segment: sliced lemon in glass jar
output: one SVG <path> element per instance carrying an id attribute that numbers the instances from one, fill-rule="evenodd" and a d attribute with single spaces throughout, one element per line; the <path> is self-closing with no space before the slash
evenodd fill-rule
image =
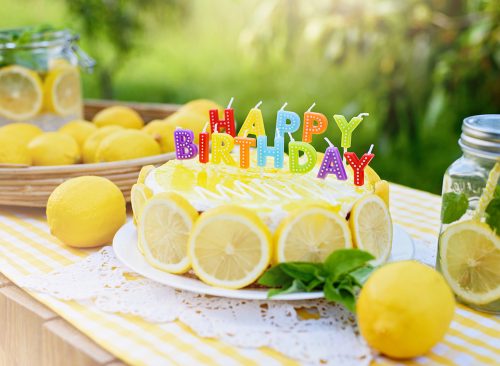
<path id="1" fill-rule="evenodd" d="M 242 207 L 229 205 L 215 208 L 207 211 L 202 214 L 194 226 L 189 239 L 189 254 L 194 272 L 204 283 L 223 288 L 238 289 L 249 285 L 256 281 L 269 265 L 271 258 L 271 235 L 268 228 L 255 213 Z"/>
<path id="2" fill-rule="evenodd" d="M 466 302 L 479 305 L 489 303 L 500 299 L 500 239 L 490 228 L 487 224 L 473 220 L 467 220 L 450 225 L 443 233 L 440 239 L 440 261 L 442 273 L 455 293 Z"/>
<path id="3" fill-rule="evenodd" d="M 44 108 L 61 116 L 79 113 L 81 108 L 81 92 L 79 68 L 69 65 L 56 67 L 49 71 L 45 80 L 43 88 L 44 90 Z"/>
<path id="4" fill-rule="evenodd" d="M 194 222 L 198 218 L 198 213 L 184 198 L 177 194 L 173 193 L 161 193 L 149 199 L 145 205 L 141 213 L 138 226 L 140 247 L 147 261 L 153 266 L 161 270 L 172 273 L 184 273 L 190 269 L 190 260 L 187 254 L 188 237 Z"/>
<path id="5" fill-rule="evenodd" d="M 27 68 L 16 65 L 4 67 L 0 69 L 0 114 L 11 120 L 18 121 L 28 120 L 34 117 L 41 109 L 43 101 L 42 81 L 39 75 L 35 72 Z"/>

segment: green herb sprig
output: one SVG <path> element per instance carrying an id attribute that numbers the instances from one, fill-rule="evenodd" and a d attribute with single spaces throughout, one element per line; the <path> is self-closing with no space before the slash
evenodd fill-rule
<path id="1" fill-rule="evenodd" d="M 355 302 L 356 294 L 375 268 L 367 263 L 375 258 L 370 253 L 356 249 L 341 249 L 331 253 L 324 263 L 294 262 L 281 263 L 267 270 L 258 280 L 258 284 L 271 288 L 268 292 L 268 297 L 297 292 L 307 292 L 323 290 L 326 300 L 343 304 L 350 312 L 355 312 Z"/>

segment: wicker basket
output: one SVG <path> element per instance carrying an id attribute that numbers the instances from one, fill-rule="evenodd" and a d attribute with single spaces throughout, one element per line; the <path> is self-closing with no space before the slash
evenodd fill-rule
<path id="1" fill-rule="evenodd" d="M 63 166 L 10 167 L 6 166 L 0 168 L 0 205 L 7 205 L 31 207 L 45 207 L 50 194 L 57 186 L 69 178 L 87 175 L 98 175 L 112 180 L 123 192 L 128 203 L 130 199 L 130 189 L 136 181 L 141 168 L 145 165 L 160 165 L 169 160 L 175 158 L 175 153 L 164 154 L 131 160 L 104 163 L 86 164 L 79 164 Z M 85 102 L 84 117 L 89 120 L 101 109 L 114 105 L 126 105 L 135 109 L 148 122 L 154 119 L 163 119 L 177 110 L 180 107 L 176 105 L 160 104 L 128 103 L 122 103 L 111 101 L 103 101 L 89 100 Z"/>

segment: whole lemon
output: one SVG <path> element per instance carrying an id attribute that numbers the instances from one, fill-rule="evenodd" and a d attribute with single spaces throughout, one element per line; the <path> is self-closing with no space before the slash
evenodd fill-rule
<path id="1" fill-rule="evenodd" d="M 207 122 L 209 121 L 208 116 L 206 117 L 196 113 L 185 111 L 183 112 L 177 112 L 166 118 L 165 121 L 166 122 L 173 127 L 172 133 L 166 135 L 169 140 L 169 146 L 173 146 L 173 130 L 178 127 L 192 130 L 194 134 L 195 138 L 195 143 L 198 143 L 199 135 L 203 130 Z M 210 132 L 210 129 L 207 125 L 207 131 Z"/>
<path id="2" fill-rule="evenodd" d="M 359 327 L 362 334 L 370 346 L 384 354 L 394 358 L 410 358 L 424 354 L 443 338 L 448 329 L 454 314 L 455 304 L 454 295 L 440 273 L 429 267 L 414 261 L 402 261 L 385 265 L 376 270 L 369 278 L 361 290 L 356 306 Z"/>
<path id="3" fill-rule="evenodd" d="M 91 134 L 97 130 L 97 127 L 93 123 L 83 120 L 74 120 L 67 123 L 60 128 L 59 132 L 65 133 L 73 137 L 82 150 L 84 144 L 86 140 Z"/>
<path id="4" fill-rule="evenodd" d="M 126 203 L 123 194 L 115 184 L 106 178 L 95 176 L 83 176 L 69 179 L 57 187 L 49 197 L 46 210 L 47 218 L 51 233 L 67 245 L 75 247 L 93 247 L 111 243 L 116 232 L 124 223 L 126 219 Z"/>
<path id="5" fill-rule="evenodd" d="M 10 134 L 4 132 L 0 132 L 0 164 L 23 164 L 30 165 L 32 162 L 31 155 L 27 147 L 23 142 L 13 138 Z"/>
<path id="6" fill-rule="evenodd" d="M 96 156 L 96 152 L 102 140 L 108 136 L 118 131 L 123 130 L 123 128 L 119 126 L 107 126 L 102 128 L 98 129 L 89 136 L 85 142 L 83 146 L 82 154 L 83 158 L 83 162 L 87 164 L 92 163 L 97 163 Z"/>
<path id="7" fill-rule="evenodd" d="M 43 132 L 38 126 L 28 123 L 24 123 L 18 122 L 20 123 L 14 123 L 8 124 L 0 128 L 0 132 L 10 135 L 10 137 L 27 146 L 30 141 L 35 137 L 42 134 Z"/>
<path id="8" fill-rule="evenodd" d="M 148 156 L 157 155 L 161 153 L 160 147 L 153 137 L 143 131 L 131 130 L 124 130 L 115 133 L 103 139 L 98 148 L 96 154 L 96 160 L 99 162 L 107 162 L 134 159 Z"/>
<path id="9" fill-rule="evenodd" d="M 175 150 L 175 147 L 173 137 L 173 133 L 175 130 L 175 126 L 163 120 L 153 120 L 145 125 L 142 130 L 152 136 L 159 144 L 162 152 L 170 152 Z"/>
<path id="10" fill-rule="evenodd" d="M 209 110 L 216 109 L 220 111 L 224 109 L 224 108 L 211 100 L 205 99 L 197 99 L 187 103 L 180 108 L 177 112 L 189 112 L 199 114 L 204 118 L 207 119 L 209 118 Z"/>
<path id="11" fill-rule="evenodd" d="M 97 127 L 102 127 L 112 125 L 118 125 L 122 127 L 127 128 L 139 129 L 144 126 L 144 122 L 141 116 L 134 110 L 128 107 L 124 106 L 113 106 L 104 109 L 99 112 L 94 116 L 93 121 Z"/>
<path id="12" fill-rule="evenodd" d="M 28 148 L 31 154 L 33 165 L 45 166 L 58 165 L 68 165 L 78 163 L 80 159 L 80 150 L 76 141 L 69 135 L 59 132 L 46 132 L 36 137 L 28 144 Z"/>

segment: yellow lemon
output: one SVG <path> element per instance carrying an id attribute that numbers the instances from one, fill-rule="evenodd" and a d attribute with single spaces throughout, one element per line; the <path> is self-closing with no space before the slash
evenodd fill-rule
<path id="1" fill-rule="evenodd" d="M 104 109 L 100 111 L 94 116 L 93 121 L 98 127 L 102 127 L 112 125 L 117 125 L 125 128 L 140 129 L 144 126 L 144 122 L 141 116 L 136 111 L 129 107 L 123 106 L 113 106 Z"/>
<path id="2" fill-rule="evenodd" d="M 146 203 L 152 196 L 152 191 L 148 187 L 141 183 L 137 183 L 132 186 L 131 191 L 131 204 L 133 212 L 134 219 L 134 223 L 138 223 L 143 208 Z"/>
<path id="3" fill-rule="evenodd" d="M 171 273 L 183 273 L 190 269 L 190 260 L 187 254 L 188 250 L 188 237 L 194 222 L 198 216 L 197 211 L 191 206 L 187 200 L 175 193 L 161 193 L 149 199 L 142 210 L 139 220 L 139 242 L 145 257 L 148 262 L 155 267 Z"/>
<path id="4" fill-rule="evenodd" d="M 440 266 L 444 276 L 456 294 L 464 300 L 472 304 L 483 305 L 500 299 L 500 237 L 492 231 L 488 224 L 472 220 L 467 220 L 450 225 L 444 232 L 440 238 L 439 249 Z"/>
<path id="5" fill-rule="evenodd" d="M 442 339 L 448 329 L 454 315 L 455 303 L 452 292 L 442 276 L 432 268 L 414 261 L 402 261 L 384 265 L 375 271 L 364 285 L 360 293 L 356 306 L 359 327 L 361 333 L 369 345 L 384 354 L 396 358 L 409 358 L 423 355 Z"/>
<path id="6" fill-rule="evenodd" d="M 338 214 L 336 209 L 327 205 L 319 204 L 311 204 L 292 211 L 279 225 L 274 237 L 275 247 L 275 263 L 294 261 L 323 262 L 334 250 L 352 247 L 351 236 L 346 220 Z"/>
<path id="7" fill-rule="evenodd" d="M 21 164 L 30 165 L 32 161 L 30 152 L 27 147 L 24 143 L 14 138 L 9 134 L 4 132 L 0 132 L 0 164 Z"/>
<path id="8" fill-rule="evenodd" d="M 161 152 L 159 145 L 152 137 L 144 132 L 135 130 L 122 130 L 124 131 L 119 131 L 103 139 L 98 148 L 96 154 L 96 160 L 99 162 L 106 162 L 133 159 L 160 154 Z"/>
<path id="9" fill-rule="evenodd" d="M 164 153 L 174 151 L 175 149 L 173 134 L 175 130 L 175 126 L 174 125 L 163 120 L 154 120 L 145 125 L 145 126 L 142 130 L 150 135 L 160 144 L 161 150 Z"/>
<path id="10" fill-rule="evenodd" d="M 42 109 L 43 98 L 42 81 L 40 77 L 36 72 L 21 66 L 14 65 L 1 68 L 0 71 L 0 114 L 8 119 L 17 121 L 28 120 L 34 117 Z"/>
<path id="11" fill-rule="evenodd" d="M 80 160 L 80 150 L 75 140 L 70 136 L 60 132 L 46 132 L 34 138 L 28 145 L 31 155 L 33 165 L 47 166 L 56 165 L 68 165 L 78 163 Z"/>
<path id="12" fill-rule="evenodd" d="M 138 176 L 137 183 L 141 183 L 144 184 L 146 179 L 148 175 L 155 167 L 152 165 L 147 165 L 142 167 Z"/>
<path id="13" fill-rule="evenodd" d="M 91 134 L 97 130 L 97 127 L 93 123 L 83 120 L 74 120 L 67 123 L 58 130 L 61 132 L 67 134 L 73 137 L 76 141 L 82 150 L 86 140 Z"/>
<path id="14" fill-rule="evenodd" d="M 189 112 L 198 114 L 202 116 L 205 121 L 209 120 L 209 110 L 216 109 L 220 111 L 225 109 L 223 107 L 212 101 L 207 99 L 198 99 L 189 102 L 182 106 L 178 111 L 182 113 L 185 112 Z"/>
<path id="15" fill-rule="evenodd" d="M 198 143 L 199 139 L 199 135 L 203 130 L 205 125 L 208 121 L 208 117 L 206 118 L 196 113 L 186 111 L 182 112 L 177 112 L 168 117 L 165 121 L 173 128 L 172 133 L 166 133 L 166 140 L 165 144 L 169 147 L 174 146 L 173 139 L 173 130 L 178 127 L 192 130 L 194 134 L 195 138 L 195 143 Z M 210 129 L 208 126 L 207 130 L 209 133 Z"/>
<path id="16" fill-rule="evenodd" d="M 375 182 L 374 189 L 374 193 L 382 199 L 389 208 L 390 196 L 390 192 L 389 194 L 390 189 L 389 184 L 387 181 L 383 180 L 378 180 L 380 181 Z"/>
<path id="17" fill-rule="evenodd" d="M 46 76 L 43 87 L 44 91 L 44 101 L 45 109 L 51 112 L 61 115 L 77 114 L 82 110 L 81 95 L 80 76 L 79 69 L 75 66 L 59 64 L 60 65 L 51 69 Z"/>
<path id="18" fill-rule="evenodd" d="M 355 246 L 360 249 L 367 251 L 377 258 L 371 263 L 374 265 L 378 265 L 385 262 L 388 258 L 390 254 L 392 246 L 392 220 L 387 205 L 379 196 L 372 194 L 364 197 L 356 202 L 350 214 L 349 223 Z"/>
<path id="19" fill-rule="evenodd" d="M 245 287 L 256 281 L 269 265 L 272 253 L 271 236 L 268 228 L 254 212 L 239 206 L 228 205 L 215 208 L 204 212 L 194 225 L 189 238 L 189 254 L 194 272 L 202 281 L 213 286 L 236 289 Z"/>
<path id="20" fill-rule="evenodd" d="M 39 127 L 29 123 L 17 122 L 19 123 L 14 123 L 8 124 L 0 128 L 0 132 L 8 135 L 22 144 L 27 146 L 30 141 L 35 137 L 42 134 L 43 132 Z"/>
<path id="21" fill-rule="evenodd" d="M 126 203 L 123 194 L 115 184 L 106 178 L 94 176 L 83 176 L 69 179 L 57 187 L 49 197 L 46 210 L 47 218 L 51 233 L 65 244 L 75 247 L 92 247 L 110 244 L 117 230 L 126 222 Z"/>
<path id="22" fill-rule="evenodd" d="M 93 132 L 86 140 L 83 146 L 82 154 L 83 158 L 83 162 L 87 164 L 92 163 L 97 163 L 96 156 L 96 152 L 99 146 L 103 139 L 118 131 L 123 130 L 123 128 L 119 126 L 108 126 L 99 129 Z"/>

